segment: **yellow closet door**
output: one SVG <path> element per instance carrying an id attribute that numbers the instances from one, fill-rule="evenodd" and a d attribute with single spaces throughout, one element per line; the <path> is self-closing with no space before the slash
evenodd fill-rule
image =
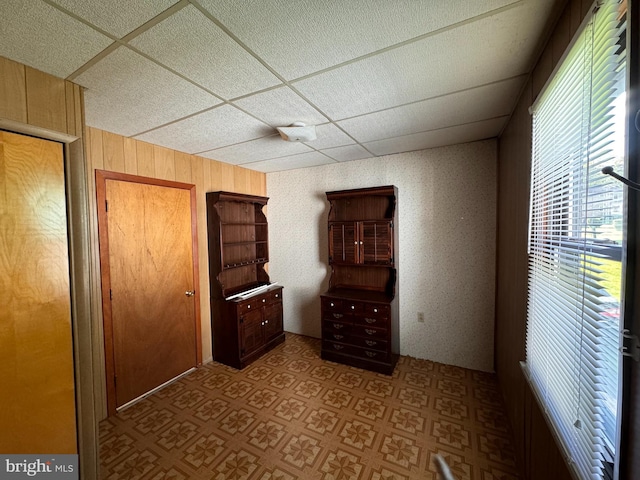
<path id="1" fill-rule="evenodd" d="M 67 225 L 62 144 L 0 131 L 0 453 L 65 454 L 77 453 L 72 337 L 71 324 Z"/>

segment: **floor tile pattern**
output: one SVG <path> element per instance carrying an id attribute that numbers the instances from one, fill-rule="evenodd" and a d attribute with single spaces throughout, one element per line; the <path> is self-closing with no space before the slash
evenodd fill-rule
<path id="1" fill-rule="evenodd" d="M 402 356 L 392 377 L 321 360 L 319 340 L 287 333 L 285 342 L 242 371 L 212 362 L 100 423 L 101 480 L 167 479 L 264 480 L 318 479 L 327 480 L 437 480 L 432 456 L 438 452 L 447 460 L 457 480 L 507 480 L 518 478 L 510 430 L 494 375 Z"/>

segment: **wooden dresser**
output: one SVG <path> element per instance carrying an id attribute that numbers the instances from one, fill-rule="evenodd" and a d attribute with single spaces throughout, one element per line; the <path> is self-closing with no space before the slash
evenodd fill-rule
<path id="1" fill-rule="evenodd" d="M 241 369 L 284 340 L 282 305 L 282 287 L 271 283 L 264 266 L 269 261 L 268 236 L 268 223 L 262 210 L 269 198 L 228 192 L 209 192 L 207 196 L 207 221 L 209 256 L 210 296 L 213 355 L 214 360 L 236 368 Z"/>
<path id="2" fill-rule="evenodd" d="M 398 243 L 397 212 L 397 188 L 392 186 L 330 192 L 326 194 L 331 207 L 328 219 L 329 243 L 329 263 L 331 267 L 330 289 L 321 296 L 322 340 L 322 358 L 386 374 L 393 373 L 399 354 L 399 330 L 397 272 L 397 247 Z"/>

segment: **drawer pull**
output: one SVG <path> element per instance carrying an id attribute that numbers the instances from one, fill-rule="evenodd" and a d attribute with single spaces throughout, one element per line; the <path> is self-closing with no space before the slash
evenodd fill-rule
<path id="1" fill-rule="evenodd" d="M 378 309 L 376 308 L 374 308 L 373 311 L 374 313 L 378 313 Z"/>
<path id="2" fill-rule="evenodd" d="M 330 304 L 331 307 L 334 307 L 334 303 L 332 301 Z"/>
<path id="3" fill-rule="evenodd" d="M 371 358 L 375 357 L 378 354 L 375 352 L 365 351 L 366 355 Z"/>
<path id="4" fill-rule="evenodd" d="M 247 308 L 250 309 L 251 307 L 251 305 L 247 305 Z"/>
<path id="5" fill-rule="evenodd" d="M 343 317 L 343 314 L 334 313 L 332 314 L 334 318 L 338 319 Z"/>
<path id="6" fill-rule="evenodd" d="M 344 337 L 343 335 L 335 334 L 334 335 L 333 334 L 334 338 L 334 339 L 339 340 L 343 339 Z"/>
<path id="7" fill-rule="evenodd" d="M 369 335 L 374 335 L 376 334 L 376 330 L 370 329 L 365 329 L 365 333 L 367 333 Z"/>
<path id="8" fill-rule="evenodd" d="M 365 322 L 369 324 L 372 324 L 376 322 L 377 320 L 378 319 L 366 318 L 365 317 Z"/>
<path id="9" fill-rule="evenodd" d="M 365 340 L 365 343 L 369 346 L 371 347 L 376 345 L 379 342 L 369 340 Z"/>
<path id="10" fill-rule="evenodd" d="M 262 299 L 262 302 L 265 303 L 266 301 L 266 299 Z"/>
<path id="11" fill-rule="evenodd" d="M 333 325 L 335 329 L 339 329 L 338 330 L 344 327 L 344 325 L 343 324 L 335 323 Z"/>
<path id="12" fill-rule="evenodd" d="M 333 345 L 334 349 L 338 350 L 342 350 L 344 347 L 345 346 L 334 344 Z"/>
<path id="13" fill-rule="evenodd" d="M 279 294 L 275 294 L 275 298 L 279 298 Z"/>
<path id="14" fill-rule="evenodd" d="M 351 305 L 351 310 L 355 310 L 355 306 L 353 305 Z"/>

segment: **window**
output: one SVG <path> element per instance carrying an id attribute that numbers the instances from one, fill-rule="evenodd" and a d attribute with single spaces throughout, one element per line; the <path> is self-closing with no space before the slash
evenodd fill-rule
<path id="1" fill-rule="evenodd" d="M 621 184 L 601 173 L 602 167 L 610 165 L 619 171 L 624 170 L 625 94 L 625 20 L 620 18 L 617 1 L 605 0 L 580 31 L 556 71 L 532 108 L 533 124 L 532 169 L 529 245 L 529 288 L 525 371 L 578 478 L 587 479 L 609 478 L 616 448 L 619 362 L 620 311 L 623 235 L 623 192 Z"/>

